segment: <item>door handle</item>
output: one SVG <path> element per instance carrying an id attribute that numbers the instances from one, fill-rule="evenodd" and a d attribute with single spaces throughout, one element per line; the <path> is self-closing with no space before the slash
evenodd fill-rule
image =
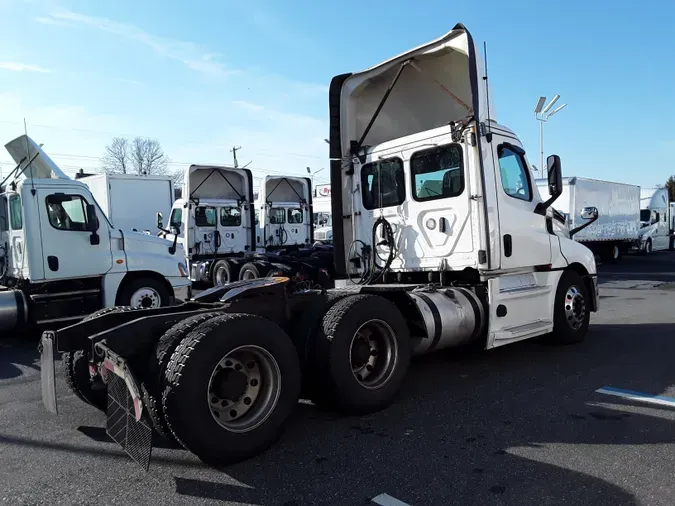
<path id="1" fill-rule="evenodd" d="M 59 262 L 58 257 L 54 256 L 49 256 L 47 257 L 48 263 L 48 265 L 51 271 L 58 271 L 59 267 Z"/>
<path id="2" fill-rule="evenodd" d="M 447 222 L 446 218 L 442 217 L 441 217 L 439 221 L 439 230 L 441 233 L 445 233 L 447 229 Z"/>
<path id="3" fill-rule="evenodd" d="M 510 257 L 512 253 L 512 237 L 510 234 L 506 234 L 503 236 L 504 248 L 504 254 L 506 257 Z"/>

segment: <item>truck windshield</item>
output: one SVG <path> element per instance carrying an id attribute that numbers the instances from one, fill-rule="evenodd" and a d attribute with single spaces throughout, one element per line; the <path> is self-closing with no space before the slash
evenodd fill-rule
<path id="1" fill-rule="evenodd" d="M 648 209 L 644 209 L 640 211 L 640 220 L 644 222 L 649 222 L 651 217 L 651 211 Z"/>

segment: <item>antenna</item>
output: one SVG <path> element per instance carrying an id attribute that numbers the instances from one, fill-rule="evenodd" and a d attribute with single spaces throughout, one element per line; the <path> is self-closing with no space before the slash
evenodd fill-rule
<path id="1" fill-rule="evenodd" d="M 236 147 L 232 146 L 234 147 L 230 150 L 233 154 L 234 162 L 234 168 L 238 168 L 238 162 L 236 152 L 241 149 L 241 146 L 237 147 Z"/>
<path id="2" fill-rule="evenodd" d="M 487 52 L 487 48 L 486 41 L 484 41 L 484 56 L 485 74 L 483 78 L 485 82 L 486 95 L 487 105 L 487 120 L 488 128 L 486 132 L 486 136 L 487 142 L 491 142 L 492 138 L 491 128 L 490 121 L 491 121 L 490 114 L 490 105 L 489 88 L 488 75 Z"/>

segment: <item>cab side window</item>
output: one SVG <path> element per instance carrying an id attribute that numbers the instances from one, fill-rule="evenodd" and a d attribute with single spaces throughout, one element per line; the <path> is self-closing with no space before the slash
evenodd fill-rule
<path id="1" fill-rule="evenodd" d="M 499 166 L 502 185 L 505 193 L 511 197 L 530 202 L 532 199 L 532 193 L 529 175 L 529 171 L 526 166 L 523 156 L 507 145 L 503 145 L 498 147 Z"/>
<path id="2" fill-rule="evenodd" d="M 401 205 L 405 200 L 405 180 L 403 164 L 401 158 L 393 158 L 366 164 L 361 168 L 361 189 L 363 205 L 368 210 L 397 206 Z"/>
<path id="3" fill-rule="evenodd" d="M 9 230 L 8 207 L 8 199 L 4 196 L 0 196 L 0 231 L 4 232 Z"/>
<path id="4" fill-rule="evenodd" d="M 182 220 L 182 209 L 178 208 L 174 208 L 172 211 L 170 218 L 170 222 L 169 224 L 170 228 L 175 228 L 180 229 Z"/>
<path id="5" fill-rule="evenodd" d="M 12 230 L 21 230 L 23 225 L 22 220 L 22 208 L 21 197 L 18 195 L 12 195 L 9 200 L 9 204 L 10 224 Z"/>
<path id="6" fill-rule="evenodd" d="M 57 194 L 46 197 L 46 207 L 50 225 L 56 229 L 68 231 L 88 231 L 86 212 L 86 207 L 87 203 L 80 195 L 72 195 Z"/>

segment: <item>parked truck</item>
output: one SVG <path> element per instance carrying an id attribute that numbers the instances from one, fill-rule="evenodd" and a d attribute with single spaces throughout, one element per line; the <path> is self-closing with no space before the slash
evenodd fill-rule
<path id="1" fill-rule="evenodd" d="M 669 249 L 673 249 L 673 237 L 674 231 L 672 211 L 672 207 L 669 198 L 668 190 L 665 188 L 641 188 L 640 193 L 640 219 L 639 242 L 635 245 L 635 249 L 646 255 L 654 251 L 661 251 Z"/>
<path id="2" fill-rule="evenodd" d="M 554 207 L 557 212 L 564 217 L 567 227 L 571 230 L 586 223 L 581 214 L 584 208 L 592 205 L 598 209 L 600 217 L 596 222 L 580 231 L 573 233 L 573 239 L 583 244 L 600 257 L 603 262 L 614 262 L 619 260 L 623 254 L 639 247 L 640 241 L 640 186 L 583 177 L 565 177 L 563 181 L 562 195 L 556 201 Z M 537 179 L 537 186 L 541 192 L 549 184 L 543 179 Z"/>
<path id="3" fill-rule="evenodd" d="M 171 210 L 174 199 L 174 187 L 173 178 L 168 175 L 146 175 L 102 173 L 79 178 L 78 180 L 86 185 L 108 219 L 116 228 L 128 231 L 135 231 L 156 234 L 156 211 L 166 213 Z"/>
<path id="4" fill-rule="evenodd" d="M 314 240 L 322 244 L 332 244 L 332 225 L 331 202 L 331 198 L 329 197 L 317 197 L 314 201 L 314 221 L 315 225 L 314 230 Z"/>
<path id="5" fill-rule="evenodd" d="M 176 236 L 185 253 L 191 281 L 219 286 L 243 279 L 254 279 L 277 273 L 283 273 L 324 284 L 329 283 L 332 260 L 329 251 L 318 251 L 310 243 L 313 234 L 311 184 L 308 178 L 285 176 L 267 176 L 264 180 L 258 199 L 254 200 L 252 175 L 250 170 L 225 166 L 206 166 L 192 165 L 186 169 L 182 197 L 174 202 L 166 229 L 162 213 L 158 213 L 156 226 L 162 230 L 161 236 L 173 240 Z"/>
<path id="6" fill-rule="evenodd" d="M 175 244 L 156 237 L 115 228 L 97 204 L 88 186 L 65 175 L 38 145 L 25 134 L 7 143 L 5 147 L 17 165 L 2 183 L 0 193 L 0 329 L 5 332 L 25 326 L 52 326 L 80 320 L 102 308 L 111 308 L 119 305 L 150 308 L 170 305 L 177 299 L 186 299 L 189 282 L 181 254 L 175 255 Z"/>
<path id="7" fill-rule="evenodd" d="M 290 291 L 288 277 L 248 280 L 212 288 L 177 307 L 111 312 L 64 329 L 42 333 L 41 346 L 43 398 L 47 410 L 57 414 L 53 350 L 86 355 L 93 374 L 67 369 L 68 377 L 89 402 L 108 412 L 108 432 L 138 463 L 149 467 L 153 429 L 175 440 L 208 464 L 229 464 L 261 453 L 279 439 L 300 396 L 344 413 L 358 414 L 378 411 L 395 401 L 413 356 L 465 344 L 491 349 L 536 337 L 563 344 L 578 343 L 587 335 L 591 313 L 598 310 L 596 262 L 590 249 L 556 231 L 548 208 L 563 194 L 560 157 L 552 155 L 547 158 L 548 185 L 542 197 L 531 176 L 527 156 L 516 134 L 490 117 L 488 82 L 476 45 L 467 29 L 460 23 L 444 36 L 364 71 L 334 76 L 329 91 L 332 208 L 335 252 L 336 289 Z M 597 208 L 589 206 L 580 212 L 589 225 L 598 218 Z M 437 191 L 427 191 L 422 181 L 438 180 Z"/>

